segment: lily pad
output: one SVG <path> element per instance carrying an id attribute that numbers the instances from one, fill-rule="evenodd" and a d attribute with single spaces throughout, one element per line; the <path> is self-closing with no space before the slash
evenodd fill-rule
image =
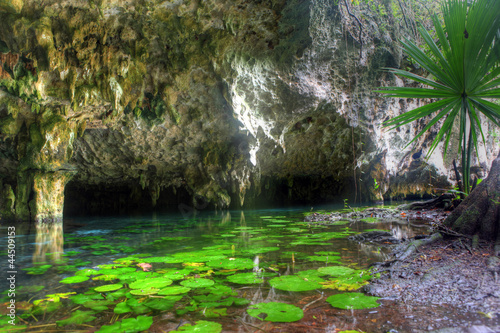
<path id="1" fill-rule="evenodd" d="M 162 288 L 167 286 L 173 283 L 173 281 L 169 279 L 165 278 L 147 278 L 149 279 L 144 279 L 138 280 L 130 284 L 129 287 L 132 289 L 143 289 L 158 288 Z"/>
<path id="2" fill-rule="evenodd" d="M 76 311 L 72 313 L 71 317 L 60 321 L 55 321 L 58 326 L 74 325 L 78 325 L 94 320 L 96 317 L 92 315 L 95 314 L 93 311 L 84 311 L 76 310 Z"/>
<path id="3" fill-rule="evenodd" d="M 74 273 L 74 275 L 83 276 L 97 275 L 100 274 L 99 271 L 92 269 L 83 269 Z"/>
<path id="4" fill-rule="evenodd" d="M 121 284 L 107 284 L 109 285 L 105 285 L 97 287 L 94 290 L 98 292 L 105 292 L 114 291 L 119 289 L 123 287 L 123 285 Z"/>
<path id="5" fill-rule="evenodd" d="M 255 248 L 251 248 L 243 250 L 242 251 L 243 253 L 254 254 L 263 254 L 268 252 L 277 251 L 281 249 L 278 247 L 257 247 Z"/>
<path id="6" fill-rule="evenodd" d="M 215 284 L 214 280 L 199 278 L 193 278 L 195 279 L 190 279 L 182 281 L 180 284 L 185 287 L 192 288 L 203 288 L 211 286 Z"/>
<path id="7" fill-rule="evenodd" d="M 330 266 L 326 267 L 322 267 L 318 268 L 318 270 L 321 274 L 325 275 L 336 276 L 336 277 L 340 276 L 344 276 L 354 274 L 355 270 L 351 268 L 342 266 Z"/>
<path id="8" fill-rule="evenodd" d="M 309 279 L 294 275 L 288 275 L 286 276 L 282 276 L 273 278 L 269 282 L 271 286 L 277 289 L 287 291 L 293 291 L 297 292 L 302 291 L 308 291 L 322 288 L 318 282 L 314 281 L 310 281 Z"/>
<path id="9" fill-rule="evenodd" d="M 96 331 L 96 333 L 123 333 L 121 332 L 133 333 L 140 332 L 148 330 L 152 324 L 153 318 L 151 317 L 140 316 L 136 318 L 130 318 L 122 320 L 117 322 L 112 325 L 107 325 L 103 326 L 100 330 Z"/>
<path id="10" fill-rule="evenodd" d="M 303 313 L 302 309 L 290 304 L 275 302 L 271 302 L 267 303 L 260 303 L 253 305 L 247 309 L 247 313 L 251 316 L 258 319 L 267 321 L 276 322 L 294 322 L 299 320 L 303 318 Z"/>
<path id="11" fill-rule="evenodd" d="M 66 284 L 78 283 L 89 280 L 89 277 L 87 276 L 71 276 L 73 277 L 68 277 L 58 282 Z"/>
<path id="12" fill-rule="evenodd" d="M 375 308 L 381 305 L 376 302 L 379 298 L 378 297 L 368 296 L 361 293 L 341 293 L 343 294 L 338 294 L 328 297 L 326 301 L 334 307 L 344 309 L 360 309 Z"/>
<path id="13" fill-rule="evenodd" d="M 214 267 L 212 268 L 234 269 L 249 269 L 253 268 L 254 264 L 253 261 L 247 258 L 226 258 L 224 259 L 214 260 L 207 262 L 207 266 Z"/>
<path id="14" fill-rule="evenodd" d="M 21 269 L 27 272 L 27 274 L 34 275 L 40 275 L 45 273 L 52 265 L 48 264 L 47 265 L 43 265 L 35 267 L 25 268 Z"/>
<path id="15" fill-rule="evenodd" d="M 227 280 L 233 283 L 240 284 L 257 284 L 262 283 L 265 281 L 255 273 L 238 273 L 240 274 L 235 274 L 227 277 Z"/>
<path id="16" fill-rule="evenodd" d="M 318 255 L 314 256 L 310 256 L 306 257 L 307 260 L 312 261 L 319 261 L 329 263 L 339 263 L 340 256 L 330 255 Z"/>
<path id="17" fill-rule="evenodd" d="M 190 291 L 191 289 L 192 288 L 181 286 L 171 286 L 161 289 L 158 293 L 158 295 L 177 295 L 186 293 Z"/>
<path id="18" fill-rule="evenodd" d="M 183 296 L 169 296 L 167 297 L 154 299 L 143 304 L 146 306 L 154 310 L 160 311 L 164 311 L 169 310 L 173 308 L 176 302 L 183 298 L 181 297 Z"/>
<path id="19" fill-rule="evenodd" d="M 201 321 L 197 321 L 195 325 L 187 324 L 184 325 L 180 327 L 176 330 L 171 332 L 175 332 L 192 333 L 196 332 L 197 333 L 218 333 L 222 331 L 222 325 L 218 323 L 214 322 L 199 320 Z"/>
<path id="20" fill-rule="evenodd" d="M 140 296 L 154 295 L 157 294 L 160 290 L 159 288 L 149 287 L 150 288 L 142 289 L 134 289 L 129 292 L 133 295 Z"/>

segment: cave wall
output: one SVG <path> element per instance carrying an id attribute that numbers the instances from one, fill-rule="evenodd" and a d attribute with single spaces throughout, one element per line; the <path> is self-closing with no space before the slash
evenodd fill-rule
<path id="1" fill-rule="evenodd" d="M 59 217 L 66 183 L 68 200 L 77 200 L 80 204 L 70 203 L 72 212 L 102 211 L 108 206 L 121 210 L 138 206 L 148 208 L 182 205 L 217 208 L 253 207 L 263 203 L 313 203 L 349 200 L 365 201 L 430 195 L 450 186 L 451 156 L 444 160 L 441 153 L 429 161 L 424 159 L 431 133 L 412 147 L 405 147 L 423 123 L 409 125 L 391 133 L 382 129 L 382 121 L 421 104 L 415 100 L 385 99 L 371 91 L 381 85 L 409 85 L 380 69 L 384 67 L 408 67 L 418 71 L 402 54 L 397 41 L 413 32 L 393 1 L 381 0 L 358 4 L 328 0 L 178 0 L 172 1 L 112 0 L 20 1 L 10 0 L 0 4 L 0 161 L 2 217 L 15 216 L 21 219 L 47 218 L 47 209 Z M 494 155 L 495 137 L 490 135 L 476 170 L 484 174 Z M 58 199 L 40 193 L 40 176 L 58 189 Z M 64 181 L 55 182 L 54 174 L 64 174 Z M 347 11 L 351 11 L 362 23 L 361 28 Z M 497 130 L 486 125 L 486 134 Z"/>

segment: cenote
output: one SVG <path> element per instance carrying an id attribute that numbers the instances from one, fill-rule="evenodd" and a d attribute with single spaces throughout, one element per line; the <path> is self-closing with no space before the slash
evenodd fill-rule
<path id="1" fill-rule="evenodd" d="M 428 232 L 428 226 L 422 221 L 393 220 L 389 222 L 375 218 L 356 220 L 343 219 L 327 225 L 315 222 L 304 222 L 304 217 L 311 213 L 302 208 L 258 210 L 210 212 L 193 210 L 188 213 L 132 217 L 79 218 L 67 221 L 63 224 L 18 225 L 16 241 L 16 326 L 9 325 L 7 315 L 2 318 L 2 330 L 12 332 L 251 332 L 334 332 L 349 330 L 368 332 L 413 331 L 426 323 L 430 308 L 436 315 L 458 322 L 471 319 L 449 309 L 440 307 L 404 309 L 395 309 L 390 300 L 364 295 L 360 290 L 373 276 L 368 267 L 372 262 L 385 260 L 387 251 L 383 247 L 358 243 L 348 237 L 371 230 L 386 230 L 403 239 Z M 7 303 L 9 298 L 7 290 L 2 295 Z M 4 236 L 1 245 L 7 247 L 7 240 Z"/>

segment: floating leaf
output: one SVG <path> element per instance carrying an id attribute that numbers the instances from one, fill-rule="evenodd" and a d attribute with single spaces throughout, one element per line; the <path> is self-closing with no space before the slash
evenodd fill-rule
<path id="1" fill-rule="evenodd" d="M 92 311 L 84 311 L 76 310 L 76 311 L 72 313 L 71 317 L 64 320 L 56 321 L 57 326 L 75 325 L 79 325 L 93 320 L 97 317 L 93 316 L 93 314 L 96 314 Z"/>
<path id="2" fill-rule="evenodd" d="M 286 276 L 282 276 L 273 278 L 269 282 L 271 286 L 277 289 L 287 291 L 308 291 L 322 288 L 321 285 L 316 281 L 310 281 L 309 279 L 294 275 L 288 275 Z"/>
<path id="3" fill-rule="evenodd" d="M 58 282 L 66 284 L 78 283 L 89 280 L 89 277 L 87 276 L 71 276 L 73 277 L 68 277 Z"/>
<path id="4" fill-rule="evenodd" d="M 253 268 L 254 264 L 253 261 L 247 258 L 225 258 L 227 259 L 214 260 L 207 262 L 207 266 L 214 267 L 212 268 L 234 269 L 249 269 Z"/>
<path id="5" fill-rule="evenodd" d="M 100 275 L 92 278 L 92 280 L 101 281 L 108 281 L 115 280 L 119 278 L 119 275 L 111 274 L 107 274 L 103 275 Z"/>
<path id="6" fill-rule="evenodd" d="M 158 288 L 162 288 L 167 286 L 173 283 L 173 281 L 169 279 L 165 278 L 159 278 L 155 278 L 143 279 L 135 281 L 128 286 L 132 289 L 143 289 Z"/>
<path id="7" fill-rule="evenodd" d="M 169 310 L 173 308 L 176 302 L 183 298 L 181 297 L 183 296 L 171 296 L 163 298 L 158 298 L 144 303 L 144 305 L 154 310 L 160 311 L 164 311 Z"/>
<path id="8" fill-rule="evenodd" d="M 177 332 L 190 333 L 218 333 L 222 331 L 222 325 L 218 323 L 214 322 L 199 320 L 201 321 L 197 321 L 195 325 L 187 324 L 184 325 L 180 327 L 176 330 L 175 331 L 171 331 L 171 333 Z"/>
<path id="9" fill-rule="evenodd" d="M 152 324 L 154 318 L 144 316 L 140 316 L 136 318 L 128 318 L 121 321 L 116 322 L 112 325 L 106 325 L 102 326 L 100 330 L 96 331 L 96 333 L 124 333 L 122 332 L 130 333 L 134 333 L 138 332 L 147 331 Z"/>
<path id="10" fill-rule="evenodd" d="M 78 271 L 73 275 L 84 276 L 96 275 L 101 274 L 99 271 L 92 269 L 83 269 Z"/>
<path id="11" fill-rule="evenodd" d="M 367 296 L 361 293 L 341 293 L 343 294 L 338 294 L 328 297 L 326 301 L 334 307 L 344 309 L 359 309 L 374 308 L 380 305 L 376 301 L 380 298 L 371 296 Z"/>
<path id="12" fill-rule="evenodd" d="M 45 288 L 45 286 L 33 285 L 31 286 L 20 286 L 17 290 L 18 293 L 24 293 L 33 294 Z"/>
<path id="13" fill-rule="evenodd" d="M 27 272 L 27 274 L 34 275 L 40 275 L 45 273 L 52 265 L 48 264 L 47 265 L 43 265 L 35 267 L 27 268 L 26 268 L 21 269 Z"/>
<path id="14" fill-rule="evenodd" d="M 129 292 L 133 295 L 140 296 L 154 295 L 157 294 L 160 290 L 159 288 L 149 287 L 150 288 L 142 289 L 134 289 Z"/>
<path id="15" fill-rule="evenodd" d="M 267 303 L 260 303 L 253 305 L 247 309 L 247 313 L 251 316 L 258 319 L 267 321 L 276 322 L 294 322 L 299 320 L 303 318 L 303 313 L 302 309 L 290 304 L 275 302 L 271 302 Z"/>
<path id="16" fill-rule="evenodd" d="M 158 293 L 158 295 L 177 295 L 186 293 L 190 291 L 191 289 L 192 288 L 181 286 L 171 286 L 161 289 Z"/>
<path id="17" fill-rule="evenodd" d="M 94 288 L 95 291 L 100 292 L 105 292 L 114 291 L 119 289 L 123 287 L 123 285 L 121 284 L 107 284 L 109 285 L 105 285 Z"/>
<path id="18" fill-rule="evenodd" d="M 318 270 L 321 274 L 325 275 L 336 276 L 344 276 L 354 274 L 355 270 L 351 268 L 342 266 L 330 266 L 326 267 L 322 267 L 318 268 Z"/>
<path id="19" fill-rule="evenodd" d="M 319 261 L 329 263 L 339 263 L 339 259 L 341 259 L 341 257 L 339 256 L 330 255 L 322 256 L 317 255 L 315 256 L 307 256 L 306 259 L 310 261 Z"/>
<path id="20" fill-rule="evenodd" d="M 379 218 L 371 217 L 367 217 L 360 220 L 363 222 L 368 223 L 377 223 L 381 221 Z"/>
<path id="21" fill-rule="evenodd" d="M 100 269 L 98 272 L 98 274 L 109 275 L 118 275 L 135 272 L 136 270 L 136 268 L 130 267 L 117 267 L 119 268 L 114 268 Z"/>
<path id="22" fill-rule="evenodd" d="M 238 273 L 240 274 L 235 274 L 227 277 L 227 280 L 233 283 L 240 284 L 257 284 L 262 283 L 265 281 L 255 273 Z"/>
<path id="23" fill-rule="evenodd" d="M 251 248 L 243 250 L 242 251 L 243 253 L 254 254 L 263 254 L 268 252 L 277 251 L 281 249 L 278 247 L 258 247 L 256 248 Z"/>
<path id="24" fill-rule="evenodd" d="M 180 270 L 170 270 L 165 272 L 163 276 L 164 277 L 175 281 L 180 280 L 182 280 L 193 271 L 190 269 L 182 269 Z"/>
<path id="25" fill-rule="evenodd" d="M 199 278 L 193 278 L 195 279 L 190 279 L 182 281 L 180 284 L 185 287 L 192 288 L 203 288 L 211 286 L 215 284 L 214 280 Z"/>
<path id="26" fill-rule="evenodd" d="M 70 297 L 70 299 L 73 303 L 78 304 L 83 304 L 89 301 L 97 299 L 104 299 L 102 295 L 97 293 L 93 293 L 89 294 L 80 294 Z"/>
<path id="27" fill-rule="evenodd" d="M 120 302 L 115 306 L 114 310 L 113 310 L 115 314 L 119 314 L 128 313 L 133 311 L 131 307 L 125 302 Z"/>

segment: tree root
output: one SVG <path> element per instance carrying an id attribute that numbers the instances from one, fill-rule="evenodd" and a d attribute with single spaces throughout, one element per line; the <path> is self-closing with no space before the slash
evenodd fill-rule
<path id="1" fill-rule="evenodd" d="M 417 248 L 423 245 L 429 244 L 441 239 L 442 239 L 442 235 L 439 233 L 433 233 L 429 238 L 413 240 L 413 241 L 409 243 L 404 252 L 399 255 L 396 255 L 396 260 L 399 261 L 403 261 L 406 259 L 417 250 Z"/>

